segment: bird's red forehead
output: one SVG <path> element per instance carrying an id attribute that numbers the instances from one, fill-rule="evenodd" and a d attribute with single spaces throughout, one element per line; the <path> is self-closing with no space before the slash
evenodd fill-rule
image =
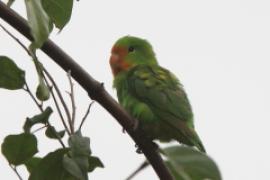
<path id="1" fill-rule="evenodd" d="M 112 50 L 110 51 L 113 53 L 120 55 L 126 55 L 128 52 L 126 48 L 118 46 L 113 46 Z"/>
<path id="2" fill-rule="evenodd" d="M 112 70 L 113 74 L 116 75 L 120 72 L 123 71 L 127 70 L 132 66 L 124 60 L 127 54 L 128 54 L 128 50 L 125 48 L 117 46 L 114 46 L 111 51 L 110 63 Z"/>

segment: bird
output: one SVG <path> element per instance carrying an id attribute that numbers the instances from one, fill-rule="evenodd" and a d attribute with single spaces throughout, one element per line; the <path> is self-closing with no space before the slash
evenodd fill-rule
<path id="1" fill-rule="evenodd" d="M 138 127 L 135 129 L 140 129 L 152 140 L 158 140 L 161 142 L 168 142 L 175 140 L 182 144 L 196 148 L 200 151 L 205 153 L 206 151 L 198 135 L 195 130 L 192 109 L 186 93 L 182 85 L 175 75 L 165 68 L 160 66 L 158 62 L 154 51 L 151 44 L 147 40 L 137 37 L 128 35 L 122 37 L 116 41 L 111 50 L 111 55 L 109 61 L 113 76 L 113 86 L 117 92 L 117 97 L 120 104 L 132 117 L 138 120 Z"/>

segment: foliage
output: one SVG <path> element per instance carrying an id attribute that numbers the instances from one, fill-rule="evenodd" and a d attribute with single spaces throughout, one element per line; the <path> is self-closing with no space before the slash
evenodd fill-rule
<path id="1" fill-rule="evenodd" d="M 92 154 L 90 146 L 90 139 L 82 135 L 81 128 L 75 129 L 75 108 L 68 109 L 64 100 L 53 78 L 43 66 L 36 55 L 36 50 L 42 47 L 47 40 L 54 27 L 58 28 L 61 31 L 67 24 L 71 17 L 73 5 L 73 0 L 25 0 L 28 24 L 31 30 L 33 41 L 29 48 L 21 44 L 34 63 L 39 81 L 36 87 L 36 93 L 32 93 L 25 79 L 25 71 L 19 68 L 12 59 L 6 56 L 0 56 L 0 88 L 4 88 L 10 90 L 25 90 L 39 109 L 40 113 L 30 118 L 27 117 L 23 126 L 23 132 L 19 134 L 7 136 L 2 144 L 2 154 L 4 155 L 11 167 L 15 167 L 22 165 L 26 166 L 29 173 L 29 180 L 88 180 L 88 173 L 92 173 L 97 167 L 103 168 L 104 166 L 100 159 Z M 164 161 L 176 180 L 199 180 L 204 179 L 221 180 L 221 175 L 214 161 L 205 154 L 199 152 L 191 148 L 180 146 L 174 146 L 163 149 Z M 46 128 L 45 133 L 46 137 L 59 141 L 61 147 L 54 151 L 49 153 L 43 157 L 36 157 L 35 155 L 38 151 L 38 140 L 34 133 Z M 50 120 L 53 109 L 49 106 L 44 109 L 43 102 L 52 97 L 64 129 L 65 130 L 59 130 L 51 124 Z M 74 96 L 71 82 L 71 90 L 70 95 L 72 103 L 74 103 Z M 68 134 L 68 143 L 63 142 L 63 137 Z M 32 130 L 36 125 L 43 125 L 38 130 Z M 8 0 L 8 6 L 12 5 L 15 0 Z M 67 118 L 64 118 L 61 108 L 65 109 L 65 114 Z M 89 110 L 84 117 L 83 121 L 88 116 Z M 56 97 L 61 100 L 59 104 Z"/>
<path id="2" fill-rule="evenodd" d="M 21 133 L 23 134 L 14 135 L 10 135 L 5 138 L 3 143 L 2 146 L 2 152 L 4 156 L 5 156 L 10 164 L 16 165 L 20 165 L 27 161 L 30 158 L 35 154 L 38 152 L 37 145 L 37 141 L 36 137 L 32 134 L 26 133 Z"/>
<path id="3" fill-rule="evenodd" d="M 22 89 L 24 85 L 25 81 L 25 72 L 19 68 L 17 66 L 11 59 L 5 56 L 0 56 L 0 88 L 4 88 L 6 89 L 13 90 Z"/>
<path id="4" fill-rule="evenodd" d="M 162 150 L 167 159 L 166 163 L 169 168 L 177 180 L 197 180 L 206 179 L 217 180 L 221 180 L 221 176 L 217 166 L 213 160 L 208 156 L 207 155 L 196 150 L 192 148 L 184 146 L 172 146 Z"/>

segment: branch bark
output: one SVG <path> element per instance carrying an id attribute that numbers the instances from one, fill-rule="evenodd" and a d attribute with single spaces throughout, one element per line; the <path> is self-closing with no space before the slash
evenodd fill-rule
<path id="1" fill-rule="evenodd" d="M 103 84 L 94 79 L 80 66 L 68 55 L 59 47 L 54 43 L 50 40 L 47 40 L 42 47 L 41 50 L 46 54 L 56 63 L 63 69 L 67 72 L 71 70 L 71 75 L 87 92 L 90 98 L 96 101 L 104 107 L 123 127 L 132 138 L 144 154 L 161 180 L 173 180 L 173 178 L 163 161 L 155 146 L 153 146 L 151 141 L 146 138 L 143 134 L 143 132 L 133 130 L 134 125 L 136 124 L 134 119 L 110 96 L 104 88 Z M 31 35 L 30 29 L 25 19 L 24 19 L 14 11 L 8 7 L 0 0 L 0 17 L 32 42 L 33 38 Z"/>

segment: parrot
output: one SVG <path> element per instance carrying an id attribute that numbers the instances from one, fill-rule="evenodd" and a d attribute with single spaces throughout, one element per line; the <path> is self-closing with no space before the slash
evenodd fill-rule
<path id="1" fill-rule="evenodd" d="M 141 129 L 152 140 L 158 140 L 161 142 L 168 142 L 175 140 L 184 145 L 195 147 L 200 151 L 205 153 L 206 152 L 201 140 L 195 130 L 194 126 L 192 109 L 185 91 L 182 85 L 175 75 L 168 70 L 160 66 L 157 61 L 152 45 L 147 40 L 137 37 L 128 35 L 120 38 L 116 41 L 111 50 L 111 54 L 109 62 L 113 76 L 113 86 L 116 90 L 119 103 L 132 117 L 138 120 L 138 129 Z"/>

